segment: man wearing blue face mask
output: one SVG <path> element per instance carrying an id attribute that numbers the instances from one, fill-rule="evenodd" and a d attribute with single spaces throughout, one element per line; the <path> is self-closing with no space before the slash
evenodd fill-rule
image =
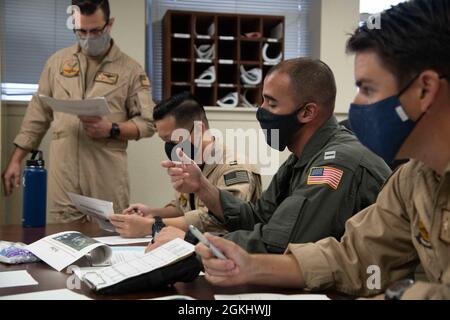
<path id="1" fill-rule="evenodd" d="M 175 149 L 180 147 L 201 166 L 203 176 L 212 184 L 222 190 L 226 190 L 237 198 L 254 203 L 261 195 L 261 180 L 258 166 L 247 164 L 243 158 L 233 154 L 223 146 L 219 145 L 209 131 L 209 123 L 204 109 L 188 92 L 177 94 L 155 106 L 153 114 L 156 129 L 160 138 L 164 141 L 164 147 L 167 157 L 175 161 L 179 160 L 175 154 Z M 216 232 L 227 232 L 213 216 L 208 214 L 208 209 L 200 199 L 192 193 L 177 193 L 175 199 L 163 208 L 154 208 L 141 204 L 133 204 L 120 214 L 111 215 L 110 220 L 115 226 L 117 231 L 124 237 L 141 237 L 151 234 L 153 224 L 160 219 L 169 228 L 164 228 L 158 236 L 156 246 L 170 239 L 178 238 L 184 238 L 190 224 L 203 231 Z M 219 152 L 221 156 L 215 157 Z"/>
<path id="2" fill-rule="evenodd" d="M 152 118 L 153 102 L 148 78 L 140 65 L 121 51 L 111 38 L 110 34 L 115 19 L 110 17 L 110 9 L 108 0 L 72 0 L 72 13 L 74 24 L 74 32 L 77 42 L 74 46 L 60 50 L 49 59 L 45 66 L 40 79 L 38 92 L 33 97 L 28 107 L 19 133 L 14 141 L 16 148 L 7 167 L 2 176 L 6 196 L 10 195 L 19 184 L 21 173 L 21 163 L 30 150 L 36 150 L 51 124 L 53 133 L 50 150 L 49 185 L 49 204 L 50 222 L 59 222 L 86 221 L 85 216 L 76 210 L 66 192 L 70 192 L 113 202 L 115 210 L 121 211 L 129 205 L 129 187 L 126 149 L 129 140 L 136 140 L 154 135 L 154 128 Z M 55 112 L 40 99 L 40 94 L 63 100 L 80 100 L 90 98 L 105 97 L 111 114 L 104 117 L 75 116 L 70 114 Z"/>
<path id="3" fill-rule="evenodd" d="M 327 289 L 337 290 L 351 295 L 372 296 L 394 300 L 403 299 L 450 299 L 450 88 L 449 84 L 450 64 L 450 5 L 448 0 L 410 0 L 381 13 L 381 29 L 373 29 L 365 25 L 357 29 L 348 41 L 347 48 L 350 53 L 355 53 L 355 76 L 359 91 L 351 107 L 349 117 L 353 130 L 366 145 L 389 162 L 395 159 L 412 159 L 408 164 L 402 165 L 388 181 L 373 205 L 359 213 L 347 222 L 346 231 L 340 242 L 332 238 L 305 245 L 291 244 L 284 256 L 254 256 L 219 238 L 207 236 L 212 243 L 230 259 L 220 262 L 203 246 L 198 246 L 197 252 L 202 256 L 208 279 L 216 284 L 231 285 L 247 283 L 306 288 L 314 290 Z M 414 279 L 414 272 L 419 265 L 423 267 L 427 279 Z"/>
<path id="4" fill-rule="evenodd" d="M 231 232 L 224 236 L 252 253 L 283 253 L 290 242 L 301 243 L 316 241 L 331 235 L 339 240 L 344 231 L 345 222 L 354 214 L 373 203 L 383 183 L 390 173 L 390 169 L 381 159 L 366 148 L 346 129 L 338 125 L 337 121 L 333 114 L 335 104 L 336 90 L 334 75 L 328 66 L 321 61 L 304 58 L 283 61 L 273 68 L 266 76 L 263 88 L 264 102 L 255 115 L 266 135 L 266 141 L 271 147 L 281 151 L 288 148 L 292 153 L 286 162 L 281 166 L 256 204 L 240 201 L 225 191 L 217 189 L 201 176 L 199 168 L 194 164 L 183 167 L 169 161 L 164 164 L 169 170 L 175 189 L 182 192 L 195 192 L 209 209 L 210 213 L 219 219 L 224 227 Z M 183 177 L 187 173 L 189 178 Z"/>

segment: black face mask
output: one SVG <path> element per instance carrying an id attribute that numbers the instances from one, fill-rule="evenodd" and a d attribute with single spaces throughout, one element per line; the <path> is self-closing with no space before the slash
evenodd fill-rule
<path id="1" fill-rule="evenodd" d="M 191 140 L 186 140 L 184 141 L 179 143 L 167 142 L 165 144 L 165 150 L 166 154 L 169 159 L 169 160 L 174 161 L 181 162 L 181 161 L 176 153 L 176 148 L 182 148 L 183 151 L 189 158 L 194 159 L 195 156 L 198 150 L 190 141 Z"/>
<path id="2" fill-rule="evenodd" d="M 286 115 L 277 115 L 272 113 L 261 107 L 259 107 L 256 115 L 261 127 L 264 131 L 266 137 L 266 141 L 269 146 L 275 149 L 280 151 L 284 151 L 297 131 L 305 125 L 299 122 L 297 116 L 299 112 L 303 109 L 303 107 L 290 114 Z M 273 132 L 272 130 L 278 130 Z"/>

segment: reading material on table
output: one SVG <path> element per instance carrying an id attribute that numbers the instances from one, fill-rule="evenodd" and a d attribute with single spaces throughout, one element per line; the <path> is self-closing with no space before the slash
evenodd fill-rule
<path id="1" fill-rule="evenodd" d="M 260 293 L 252 293 L 248 294 L 224 295 L 214 295 L 215 300 L 330 300 L 326 295 L 316 294 L 300 294 L 288 295 L 282 294 Z"/>
<path id="2" fill-rule="evenodd" d="M 58 271 L 60 271 L 86 255 L 91 264 L 99 264 L 111 258 L 112 251 L 108 246 L 82 234 L 82 233 L 74 231 L 67 231 L 48 236 L 28 245 L 27 249 L 42 260 Z"/>
<path id="3" fill-rule="evenodd" d="M 93 238 L 96 240 L 105 244 L 113 246 L 117 245 L 136 244 L 143 243 L 147 243 L 151 242 L 152 238 L 151 236 L 142 238 L 124 238 L 120 236 L 108 236 L 104 237 L 99 237 Z"/>
<path id="4" fill-rule="evenodd" d="M 86 296 L 67 289 L 56 289 L 58 290 L 53 290 L 33 292 L 29 293 L 12 295 L 4 296 L 0 297 L 0 300 L 93 300 Z"/>
<path id="5" fill-rule="evenodd" d="M 38 282 L 25 270 L 19 270 L 17 271 L 8 271 L 0 272 L 0 288 L 16 287 L 21 286 L 38 285 Z"/>
<path id="6" fill-rule="evenodd" d="M 40 100 L 53 109 L 53 111 L 59 112 L 66 113 L 79 116 L 97 116 L 101 117 L 110 114 L 110 113 L 106 99 L 103 97 L 98 97 L 89 99 L 79 100 L 66 100 L 56 99 L 43 95 L 39 95 Z"/>
<path id="7" fill-rule="evenodd" d="M 177 238 L 147 253 L 142 257 L 127 261 L 98 270 L 86 273 L 83 278 L 83 281 L 87 283 L 89 287 L 95 290 L 99 290 L 110 286 L 132 277 L 147 273 L 160 268 L 174 263 L 185 258 L 194 252 L 194 246 L 186 241 Z"/>
<path id="8" fill-rule="evenodd" d="M 115 228 L 108 219 L 108 215 L 114 213 L 113 204 L 114 203 L 106 201 L 75 194 L 68 191 L 68 195 L 75 206 L 79 211 L 95 219 L 98 223 L 101 229 L 111 232 L 115 232 Z"/>
<path id="9" fill-rule="evenodd" d="M 112 251 L 112 255 L 110 259 L 106 260 L 105 262 L 100 265 L 95 265 L 92 267 L 85 267 L 71 269 L 80 280 L 83 280 L 84 275 L 90 272 L 96 271 L 106 266 L 115 265 L 123 262 L 132 260 L 138 258 L 144 257 L 146 246 L 117 246 L 115 247 L 111 247 Z"/>

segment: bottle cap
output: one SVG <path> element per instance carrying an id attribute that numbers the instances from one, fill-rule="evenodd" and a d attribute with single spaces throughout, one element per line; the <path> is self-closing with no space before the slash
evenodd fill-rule
<path id="1" fill-rule="evenodd" d="M 43 156 L 42 151 L 38 150 L 39 151 L 32 151 L 32 154 L 31 159 L 26 161 L 26 166 L 31 167 L 45 167 L 45 161 L 43 160 Z M 36 160 L 36 156 L 38 155 L 38 157 Z"/>

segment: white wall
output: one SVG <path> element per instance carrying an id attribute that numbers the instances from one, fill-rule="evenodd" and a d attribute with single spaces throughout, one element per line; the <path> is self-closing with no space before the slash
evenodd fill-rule
<path id="1" fill-rule="evenodd" d="M 310 18 L 315 25 L 312 37 L 315 56 L 320 58 L 329 64 L 335 73 L 338 84 L 338 98 L 337 111 L 347 113 L 348 105 L 354 93 L 352 61 L 345 54 L 344 49 L 347 32 L 351 32 L 358 22 L 358 0 L 313 0 L 320 5 L 314 9 L 320 19 Z M 165 204 L 173 195 L 167 175 L 160 167 L 160 162 L 165 159 L 163 144 L 156 135 L 152 138 L 130 143 L 128 150 L 131 187 L 131 202 L 142 202 L 156 207 Z M 145 0 L 111 0 L 112 16 L 117 17 L 113 32 L 113 37 L 123 51 L 135 59 L 143 66 L 145 62 Z M 12 142 L 19 129 L 26 107 L 23 103 L 15 104 L 2 105 L 3 125 L 0 125 L 2 143 L 0 147 L 2 159 L 9 158 L 13 148 Z M 208 108 L 207 115 L 213 128 L 217 128 L 223 131 L 227 128 L 259 128 L 254 111 L 247 111 L 235 112 Z M 1 194 L 0 199 L 0 223 L 20 223 L 22 206 L 21 201 L 21 190 L 6 200 Z M 48 157 L 49 134 L 46 134 L 41 147 Z M 265 188 L 270 181 L 270 177 L 263 177 L 263 184 Z M 280 163 L 285 160 L 288 154 L 284 152 L 280 158 Z M 2 162 L 0 167 L 4 168 L 6 162 Z M 346 114 L 339 114 L 340 119 Z M 4 210 L 1 205 L 5 206 Z"/>
<path id="2" fill-rule="evenodd" d="M 348 112 L 350 102 L 352 102 L 356 92 L 356 88 L 354 82 L 353 66 L 354 60 L 353 56 L 348 56 L 345 52 L 345 48 L 348 35 L 354 31 L 358 25 L 359 17 L 359 0 L 313 0 L 312 16 L 310 19 L 310 25 L 313 31 L 312 38 L 312 51 L 313 57 L 318 58 L 327 63 L 331 68 L 335 74 L 337 85 L 336 113 L 344 117 Z"/>

